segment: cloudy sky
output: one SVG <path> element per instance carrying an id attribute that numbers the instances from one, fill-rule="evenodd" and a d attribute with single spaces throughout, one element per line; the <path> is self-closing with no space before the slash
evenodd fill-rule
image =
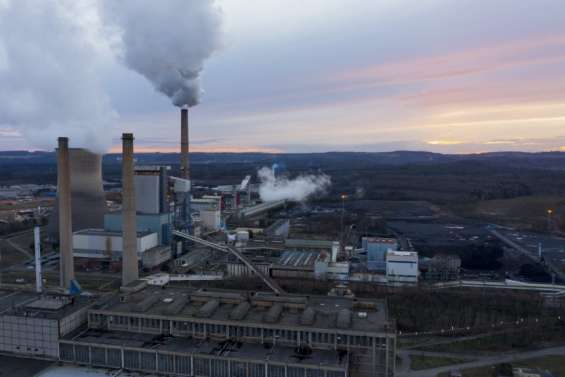
<path id="1" fill-rule="evenodd" d="M 294 152 L 349 150 L 358 151 L 425 150 L 450 153 L 483 152 L 497 150 L 565 150 L 565 1 L 554 0 L 218 0 L 223 19 L 222 45 L 204 64 L 201 83 L 205 92 L 199 105 L 190 109 L 191 147 L 193 151 L 244 151 L 248 150 Z M 96 30 L 98 22 L 94 6 L 86 6 L 73 16 L 84 28 L 80 30 L 101 50 L 94 49 L 96 65 L 75 64 L 67 69 L 81 74 L 85 81 L 94 79 L 101 94 L 87 100 L 93 106 L 75 111 L 92 114 L 76 116 L 88 123 L 93 112 L 110 110 L 112 117 L 100 117 L 94 121 L 105 125 L 100 132 L 111 136 L 113 148 L 119 145 L 119 135 L 124 131 L 135 132 L 138 150 L 178 150 L 178 110 L 142 76 L 120 64 Z M 28 117 L 25 123 L 17 117 L 23 112 L 12 110 L 19 102 L 0 88 L 0 100 L 11 103 L 8 116 L 0 117 L 0 150 L 49 148 L 54 142 L 50 132 L 43 135 L 41 127 L 31 131 L 27 124 L 40 118 Z M 6 35 L 26 26 L 20 22 L 3 23 L 11 0 L 0 0 L 0 49 L 0 84 L 8 83 L 15 88 L 35 69 L 41 70 L 42 61 L 11 71 L 1 67 L 10 65 L 10 42 Z M 58 48 L 58 41 L 47 42 L 40 24 L 34 32 L 20 32 L 25 40 L 37 38 L 41 44 Z M 61 93 L 61 100 L 49 112 L 75 105 Z M 38 16 L 49 10 L 42 6 Z M 166 8 L 168 0 L 157 2 Z M 78 120 L 72 127 L 82 128 Z"/>

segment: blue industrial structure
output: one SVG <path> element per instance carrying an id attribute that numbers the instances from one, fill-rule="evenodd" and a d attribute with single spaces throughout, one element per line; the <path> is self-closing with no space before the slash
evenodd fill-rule
<path id="1" fill-rule="evenodd" d="M 370 271 L 385 272 L 386 270 L 386 255 L 388 251 L 394 251 L 398 250 L 398 243 L 396 239 L 392 238 L 370 237 L 362 237 L 362 247 L 367 255 L 367 267 Z"/>

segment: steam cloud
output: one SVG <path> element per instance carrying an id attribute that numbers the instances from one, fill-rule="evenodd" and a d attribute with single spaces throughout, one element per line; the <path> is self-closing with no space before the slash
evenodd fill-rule
<path id="1" fill-rule="evenodd" d="M 86 27 L 87 4 L 71 0 L 45 1 L 25 0 L 0 0 L 0 133 L 24 136 L 34 148 L 50 149 L 55 145 L 57 136 L 70 136 L 72 146 L 86 146 L 95 151 L 101 152 L 110 146 L 111 140 L 110 128 L 115 116 L 108 98 L 97 79 L 98 75 L 100 48 Z"/>
<path id="2" fill-rule="evenodd" d="M 197 104 L 201 93 L 200 78 L 204 62 L 220 45 L 221 13 L 214 0 L 169 0 L 165 2 L 153 0 L 101 0 L 102 20 L 119 35 L 119 49 L 126 65 L 148 79 L 158 91 L 168 96 L 176 106 L 193 106 Z"/>
<path id="3" fill-rule="evenodd" d="M 323 192 L 331 185 L 331 180 L 329 176 L 324 174 L 314 175 L 301 175 L 294 179 L 283 178 L 276 178 L 272 169 L 263 166 L 258 172 L 258 176 L 261 182 L 259 189 L 260 198 L 264 201 L 274 201 L 283 199 L 300 202 L 304 201 L 314 194 Z"/>

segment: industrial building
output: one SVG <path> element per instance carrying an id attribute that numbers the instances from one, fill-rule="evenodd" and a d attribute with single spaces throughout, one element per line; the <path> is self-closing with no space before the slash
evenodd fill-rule
<path id="1" fill-rule="evenodd" d="M 82 258 L 99 262 L 117 262 L 118 267 L 123 255 L 123 238 L 121 232 L 110 231 L 97 229 L 86 229 L 73 233 L 74 257 L 80 262 Z M 171 258 L 171 251 L 169 246 L 160 244 L 158 233 L 147 231 L 141 232 L 137 232 L 136 241 L 137 254 L 142 266 L 146 268 L 153 268 L 167 261 Z"/>
<path id="2" fill-rule="evenodd" d="M 130 197 L 134 200 L 136 233 L 134 237 L 134 243 L 139 264 L 146 269 L 152 269 L 171 259 L 172 253 L 170 246 L 170 217 L 169 204 L 167 196 L 168 186 L 167 167 L 159 166 L 139 166 L 134 168 L 133 181 L 134 195 Z M 105 214 L 102 228 L 91 228 L 78 231 L 73 233 L 74 256 L 81 262 L 92 265 L 94 263 L 111 263 L 116 269 L 120 268 L 123 255 L 123 211 Z"/>
<path id="3" fill-rule="evenodd" d="M 193 290 L 174 288 L 148 288 L 138 292 L 112 297 L 88 311 L 88 330 L 71 334 L 61 341 L 59 349 L 61 361 L 87 365 L 169 375 L 192 376 L 238 376 L 285 377 L 319 376 L 329 377 L 394 376 L 396 338 L 394 324 L 388 318 L 385 301 L 341 297 L 280 295 L 259 292 Z"/>
<path id="4" fill-rule="evenodd" d="M 251 254 L 246 254 L 255 267 L 259 269 L 265 274 L 272 277 L 281 278 L 289 278 L 316 279 L 316 274 L 317 266 L 329 263 L 329 255 L 313 251 L 309 252 L 295 251 L 285 251 L 281 252 L 274 252 L 269 255 L 255 253 Z M 226 264 L 227 276 L 232 277 L 240 278 L 243 277 L 252 277 L 254 274 L 246 265 L 236 258 L 232 256 L 228 260 Z"/>
<path id="5" fill-rule="evenodd" d="M 59 340 L 85 323 L 87 319 L 87 310 L 94 304 L 94 300 L 84 297 L 73 297 L 62 295 L 44 295 L 27 292 L 0 291 L 0 352 L 30 357 L 57 359 L 59 355 Z"/>
<path id="6" fill-rule="evenodd" d="M 136 205 L 136 212 L 142 214 L 161 214 L 169 212 L 169 205 L 167 196 L 168 188 L 168 179 L 167 172 L 171 168 L 163 166 L 136 166 L 134 170 L 135 201 Z"/>
<path id="7" fill-rule="evenodd" d="M 246 230 L 237 228 L 237 243 L 245 256 L 265 275 L 275 278 L 288 278 L 332 280 L 348 280 L 350 266 L 348 262 L 337 262 L 340 244 L 336 241 L 309 239 L 291 239 L 279 240 L 279 244 L 274 242 L 278 240 L 276 237 L 265 240 L 264 238 L 243 240 L 239 235 L 240 231 L 247 236 L 252 229 Z M 227 259 L 226 267 L 227 276 L 237 278 L 254 276 L 254 272 L 239 259 L 232 256 Z M 283 220 L 280 224 L 285 224 L 287 220 Z"/>
<path id="8" fill-rule="evenodd" d="M 222 197 L 218 196 L 213 196 L 206 196 L 197 199 L 193 198 L 190 202 L 191 213 L 198 217 L 202 226 L 207 230 L 216 231 L 222 229 L 221 208 Z"/>
<path id="9" fill-rule="evenodd" d="M 386 275 L 388 283 L 397 284 L 417 284 L 419 275 L 418 262 L 418 252 L 402 251 L 388 251 L 386 255 Z"/>
<path id="10" fill-rule="evenodd" d="M 425 273 L 425 278 L 429 280 L 439 281 L 458 280 L 460 276 L 461 264 L 461 259 L 458 255 L 448 254 L 436 254 L 430 259 L 426 260 L 424 264 L 421 268 Z"/>
<path id="11" fill-rule="evenodd" d="M 170 242 L 170 214 L 166 213 L 151 214 L 141 213 L 136 213 L 136 228 L 137 232 L 147 232 L 156 233 L 158 236 L 159 243 L 163 245 L 168 245 Z M 115 212 L 104 215 L 104 230 L 111 232 L 122 232 L 122 212 Z"/>
<path id="12" fill-rule="evenodd" d="M 398 250 L 398 244 L 397 240 L 393 238 L 373 237 L 362 237 L 362 248 L 367 256 L 367 269 L 371 271 L 380 272 L 386 272 L 386 256 L 388 251 L 394 251 Z"/>

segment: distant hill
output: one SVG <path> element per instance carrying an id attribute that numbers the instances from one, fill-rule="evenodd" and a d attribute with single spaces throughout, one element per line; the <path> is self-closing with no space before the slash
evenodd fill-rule
<path id="1" fill-rule="evenodd" d="M 460 155 L 449 155 L 429 152 L 407 151 L 375 153 L 339 152 L 287 154 L 250 153 L 191 153 L 192 178 L 196 184 L 216 185 L 240 182 L 247 175 L 252 175 L 255 183 L 257 170 L 264 166 L 271 166 L 276 163 L 291 175 L 321 171 L 331 176 L 332 185 L 327 193 L 326 198 L 339 198 L 342 192 L 368 199 L 385 200 L 427 200 L 436 203 L 457 203 L 495 199 L 506 199 L 544 196 L 565 197 L 565 153 L 555 152 L 533 153 L 507 152 Z M 54 152 L 0 151 L 0 185 L 20 183 L 56 183 L 56 156 Z M 136 155 L 137 164 L 171 165 L 171 174 L 178 174 L 179 157 L 177 153 L 140 153 Z M 118 182 L 121 178 L 121 154 L 106 154 L 103 160 L 104 179 Z"/>
<path id="2" fill-rule="evenodd" d="M 392 152 L 343 152 L 276 154 L 262 153 L 191 153 L 191 164 L 244 164 L 271 165 L 275 163 L 284 164 L 288 169 L 337 168 L 368 168 L 378 166 L 426 165 L 468 162 L 490 164 L 501 167 L 527 168 L 560 170 L 565 169 L 565 152 L 543 152 L 537 153 L 515 152 L 498 152 L 478 154 L 444 154 L 420 151 L 396 151 Z M 35 164 L 52 164 L 56 162 L 55 152 L 0 151 L 0 165 Z M 179 158 L 177 153 L 137 153 L 136 158 L 139 164 L 167 164 L 174 165 L 178 164 Z M 120 154 L 106 154 L 103 160 L 105 165 L 120 164 Z"/>

